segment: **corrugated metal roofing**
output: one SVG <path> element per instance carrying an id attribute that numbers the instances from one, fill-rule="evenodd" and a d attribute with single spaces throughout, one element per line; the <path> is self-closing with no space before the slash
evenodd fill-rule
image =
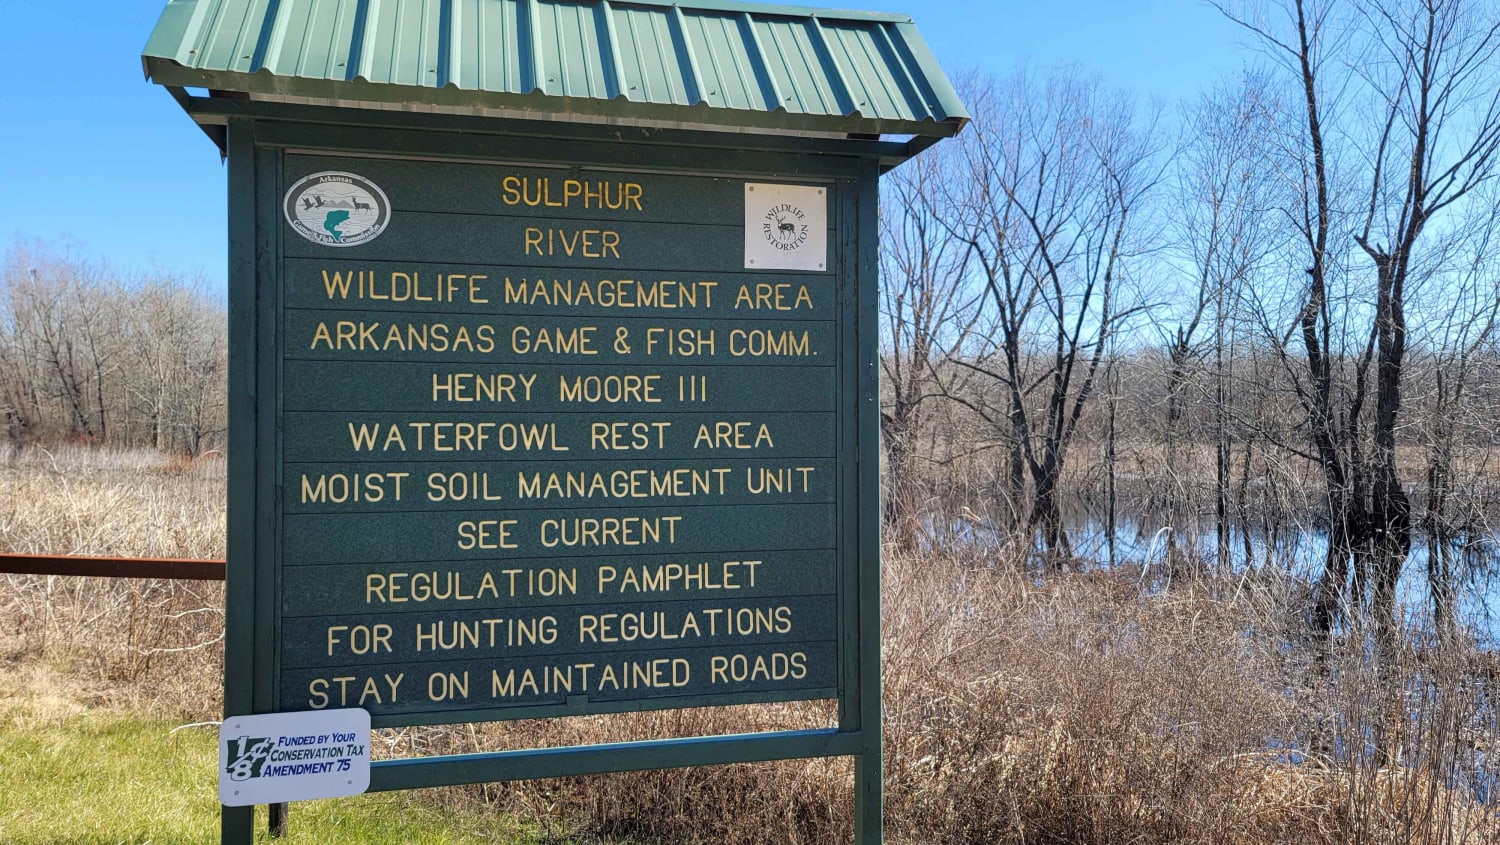
<path id="1" fill-rule="evenodd" d="M 708 0 L 690 5 L 650 0 L 170 0 L 142 56 L 147 76 L 162 85 L 248 93 L 253 97 L 320 102 L 415 103 L 437 107 L 786 131 L 944 136 L 955 134 L 969 117 L 912 21 L 904 16 Z"/>

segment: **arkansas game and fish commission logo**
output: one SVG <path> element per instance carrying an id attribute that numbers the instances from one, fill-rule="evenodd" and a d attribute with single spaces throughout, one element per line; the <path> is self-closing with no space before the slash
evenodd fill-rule
<path id="1" fill-rule="evenodd" d="M 373 182 L 352 173 L 329 171 L 310 174 L 297 181 L 285 194 L 283 205 L 286 220 L 297 233 L 309 241 L 330 247 L 352 247 L 371 241 L 384 231 L 392 217 L 390 203 L 383 191 Z"/>
<path id="2" fill-rule="evenodd" d="M 795 251 L 807 241 L 809 227 L 805 221 L 806 213 L 795 204 L 783 202 L 772 207 L 765 215 L 762 221 L 762 234 L 770 245 L 779 250 L 786 251 Z"/>

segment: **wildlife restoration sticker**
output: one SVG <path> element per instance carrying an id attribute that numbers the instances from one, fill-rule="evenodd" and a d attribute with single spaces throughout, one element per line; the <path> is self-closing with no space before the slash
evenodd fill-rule
<path id="1" fill-rule="evenodd" d="M 825 188 L 811 186 L 746 183 L 745 191 L 745 269 L 823 271 L 827 269 L 827 192 Z"/>
<path id="2" fill-rule="evenodd" d="M 365 709 L 351 708 L 305 712 L 263 714 L 226 718 L 220 727 L 219 795 L 222 805 L 242 806 L 355 795 L 367 791 L 370 779 L 370 715 Z"/>
<path id="3" fill-rule="evenodd" d="M 385 194 L 374 182 L 352 173 L 333 171 L 325 171 L 305 176 L 292 185 L 284 197 L 283 207 L 287 221 L 298 234 L 309 241 L 331 247 L 351 247 L 372 241 L 384 231 L 391 219 L 391 206 Z"/>

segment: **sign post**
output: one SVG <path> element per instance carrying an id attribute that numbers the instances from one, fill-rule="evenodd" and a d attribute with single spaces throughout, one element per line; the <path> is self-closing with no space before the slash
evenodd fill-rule
<path id="1" fill-rule="evenodd" d="M 225 716 L 358 709 L 378 728 L 814 699 L 838 701 L 837 727 L 373 762 L 368 788 L 380 790 L 829 755 L 856 757 L 856 841 L 881 841 L 877 273 L 877 176 L 920 148 L 915 142 L 723 132 L 721 127 L 679 128 L 346 107 L 372 95 L 369 81 L 345 81 L 331 102 L 285 103 L 299 78 L 278 78 L 274 97 L 254 97 L 262 77 L 151 58 L 147 69 L 163 84 L 250 91 L 251 97 L 179 97 L 226 153 L 229 165 L 231 365 Z M 877 16 L 837 24 L 845 39 L 900 36 L 910 52 L 915 31 Z M 746 5 L 743 21 L 822 32 L 817 17 Z M 251 842 L 249 808 L 225 806 L 224 842 Z M 943 100 L 914 52 L 900 67 L 905 86 Z M 681 8 L 644 1 L 633 13 L 685 24 Z M 168 12 L 152 45 L 194 33 Z M 625 15 L 605 3 L 550 7 Z M 961 106 L 944 116 L 943 135 L 962 126 Z M 899 131 L 841 115 L 839 126 Z M 717 6 L 694 20 L 721 21 Z"/>

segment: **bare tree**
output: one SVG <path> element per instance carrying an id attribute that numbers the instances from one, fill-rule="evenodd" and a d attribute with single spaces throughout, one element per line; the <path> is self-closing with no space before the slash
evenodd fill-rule
<path id="1" fill-rule="evenodd" d="M 1427 578 L 1435 630 L 1444 645 L 1455 642 L 1457 597 L 1465 558 L 1463 550 L 1477 538 L 1487 535 L 1486 500 L 1478 475 L 1486 462 L 1460 461 L 1460 451 L 1467 446 L 1486 446 L 1492 434 L 1496 408 L 1483 398 L 1481 368 L 1493 369 L 1495 362 L 1484 353 L 1495 342 L 1500 314 L 1500 192 L 1492 182 L 1489 198 L 1470 209 L 1469 220 L 1453 230 L 1460 242 L 1451 246 L 1456 251 L 1454 271 L 1434 284 L 1437 305 L 1421 318 L 1425 331 L 1426 368 L 1416 382 L 1427 387 L 1412 397 L 1423 411 L 1413 427 L 1420 431 L 1426 454 L 1426 505 L 1420 522 L 1427 539 Z"/>
<path id="2" fill-rule="evenodd" d="M 78 287 L 87 284 L 70 264 L 24 255 L 12 260 L 6 273 L 15 323 L 15 335 L 32 368 L 35 388 L 41 400 L 56 403 L 65 417 L 66 437 L 83 442 L 101 442 L 105 415 L 98 376 L 102 359 L 94 332 L 82 330 L 81 315 L 87 309 Z"/>
<path id="3" fill-rule="evenodd" d="M 222 411 L 226 352 L 222 315 L 203 294 L 201 280 L 162 277 L 143 280 L 134 290 L 127 320 L 132 377 L 128 382 L 135 420 L 145 422 L 147 436 L 153 448 L 198 454 L 205 440 L 223 429 L 213 418 Z"/>
<path id="4" fill-rule="evenodd" d="M 1166 348 L 1165 401 L 1163 436 L 1168 524 L 1174 527 L 1187 523 L 1194 497 L 1178 451 L 1183 443 L 1193 444 L 1192 433 L 1184 430 L 1185 408 L 1195 404 L 1189 390 L 1210 393 L 1214 449 L 1214 502 L 1217 557 L 1223 565 L 1230 549 L 1231 414 L 1234 403 L 1229 379 L 1240 298 L 1277 246 L 1277 231 L 1267 221 L 1276 200 L 1276 182 L 1264 178 L 1267 161 L 1264 148 L 1272 130 L 1266 79 L 1253 73 L 1203 94 L 1188 124 L 1189 141 L 1180 157 L 1177 192 L 1181 231 L 1176 239 L 1182 267 L 1194 275 L 1178 296 L 1156 315 Z M 1211 382 L 1205 386 L 1196 379 L 1211 366 Z"/>
<path id="5" fill-rule="evenodd" d="M 955 177 L 952 156 L 941 147 L 907 163 L 885 177 L 882 183 L 881 293 L 883 394 L 881 425 L 886 461 L 885 523 L 891 538 L 902 548 L 912 548 L 919 533 L 923 495 L 914 464 L 920 459 L 917 440 L 924 423 L 924 410 L 943 395 L 937 366 L 951 354 L 975 318 L 974 295 L 966 289 L 969 255 L 962 245 L 949 238 L 934 210 L 943 185 Z"/>
<path id="6" fill-rule="evenodd" d="M 1411 504 L 1398 473 L 1396 446 L 1407 347 L 1409 290 L 1418 277 L 1440 272 L 1419 257 L 1431 221 L 1493 176 L 1500 144 L 1500 95 L 1496 77 L 1500 46 L 1500 23 L 1493 5 L 1466 0 L 1288 0 L 1261 16 L 1225 9 L 1230 16 L 1251 30 L 1289 73 L 1302 102 L 1295 132 L 1287 135 L 1283 171 L 1296 184 L 1299 201 L 1285 209 L 1302 245 L 1307 278 L 1290 336 L 1300 339 L 1300 361 L 1286 359 L 1308 422 L 1308 433 L 1325 478 L 1330 538 L 1313 617 L 1317 629 L 1330 631 L 1344 606 L 1368 606 L 1383 644 L 1393 642 L 1395 587 L 1412 544 Z M 1373 284 L 1345 303 L 1330 296 L 1338 275 Z M 1369 261 L 1364 270 L 1353 263 L 1355 247 Z M 1346 355 L 1341 344 L 1352 336 L 1360 339 Z"/>
<path id="7" fill-rule="evenodd" d="M 223 304 L 205 294 L 198 282 L 175 277 L 128 278 L 99 263 L 60 254 L 44 245 L 16 245 L 9 251 L 0 278 L 0 421 L 8 441 L 18 444 L 49 440 L 200 451 L 223 434 L 226 342 Z"/>
<path id="8" fill-rule="evenodd" d="M 1140 308 L 1127 297 L 1133 260 L 1140 253 L 1140 218 L 1147 195 L 1157 185 L 1160 167 L 1151 126 L 1139 126 L 1129 96 L 1104 91 L 1098 82 L 1061 71 L 1041 81 L 1023 72 L 1002 83 L 980 82 L 965 96 L 975 116 L 970 132 L 957 143 L 967 177 L 949 183 L 942 216 L 949 234 L 965 246 L 985 295 L 987 311 L 956 363 L 995 385 L 995 394 L 963 400 L 1011 442 L 1011 495 L 1021 501 L 1024 483 L 1029 482 L 1028 530 L 1035 532 L 1051 565 L 1061 565 L 1073 556 L 1059 504 L 1059 487 L 1080 418 L 1092 397 L 1110 339 Z"/>

